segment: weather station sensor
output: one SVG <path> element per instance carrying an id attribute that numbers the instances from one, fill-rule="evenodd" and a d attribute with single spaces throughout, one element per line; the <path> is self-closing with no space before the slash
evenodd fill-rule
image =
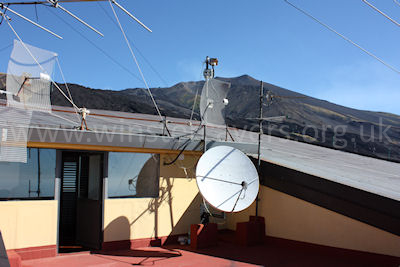
<path id="1" fill-rule="evenodd" d="M 197 185 L 202 196 L 210 205 L 218 210 L 225 212 L 239 212 L 249 207 L 256 199 L 259 189 L 259 179 L 257 171 L 251 160 L 241 151 L 232 147 L 226 146 L 217 146 L 206 151 L 199 160 L 196 169 L 196 177 Z"/>
<path id="2" fill-rule="evenodd" d="M 218 65 L 218 58 L 211 58 L 207 56 L 205 61 L 206 67 L 203 73 L 205 78 L 205 82 L 203 88 L 201 92 L 200 105 L 200 113 L 203 125 L 225 125 L 225 109 L 229 102 L 227 98 L 228 91 L 230 87 L 230 83 L 216 79 L 214 78 L 215 72 L 214 67 Z"/>
<path id="3" fill-rule="evenodd" d="M 214 78 L 214 67 L 218 65 L 218 59 L 216 58 L 209 58 L 207 55 L 205 63 L 206 64 L 206 68 L 203 73 L 204 77 L 207 79 Z M 209 69 L 209 66 L 211 66 L 211 69 Z"/>

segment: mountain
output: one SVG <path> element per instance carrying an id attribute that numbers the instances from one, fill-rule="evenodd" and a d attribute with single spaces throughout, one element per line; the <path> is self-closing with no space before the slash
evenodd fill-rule
<path id="1" fill-rule="evenodd" d="M 274 96 L 271 102 L 263 108 L 263 117 L 286 116 L 285 121 L 278 123 L 264 123 L 263 132 L 274 135 L 369 156 L 396 161 L 400 161 L 400 116 L 394 114 L 359 110 L 346 107 L 311 97 L 267 83 L 263 83 L 265 96 L 269 90 L 270 95 Z M 93 89 L 75 84 L 68 84 L 75 103 L 80 107 L 152 114 L 157 114 L 147 90 L 138 88 L 132 88 L 119 91 Z M 216 78 L 231 83 L 228 95 L 229 103 L 226 109 L 226 116 L 229 126 L 255 131 L 259 131 L 257 121 L 249 119 L 259 117 L 259 92 L 260 82 L 248 75 L 244 75 L 234 78 Z M 189 118 L 196 93 L 200 94 L 205 81 L 197 81 L 195 82 L 182 82 L 167 88 L 155 88 L 151 90 L 162 114 L 171 117 Z M 70 106 L 69 102 L 54 88 L 51 94 L 52 104 Z M 4 82 L 4 76 L 0 76 L 0 89 Z M 194 114 L 195 118 L 199 120 L 198 107 Z M 60 84 L 61 89 L 65 90 L 64 85 Z M 199 101 L 198 96 L 196 106 L 197 108 Z"/>

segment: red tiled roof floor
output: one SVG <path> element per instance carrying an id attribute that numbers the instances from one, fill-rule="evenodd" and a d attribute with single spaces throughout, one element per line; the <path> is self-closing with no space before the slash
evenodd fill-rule
<path id="1" fill-rule="evenodd" d="M 368 253 L 359 252 L 316 245 L 280 239 L 268 238 L 265 245 L 254 246 L 250 247 L 241 247 L 228 242 L 220 242 L 218 246 L 205 249 L 191 250 L 189 246 L 170 245 L 162 248 L 144 248 L 96 253 L 85 253 L 65 254 L 51 258 L 22 261 L 22 267 L 39 267 L 55 266 L 59 267 L 84 266 L 88 266 L 111 267 L 141 265 L 146 266 L 205 266 L 209 267 L 214 266 L 279 266 L 305 266 L 309 267 L 316 266 L 388 266 L 398 267 L 400 264 L 400 258 Z"/>
<path id="2" fill-rule="evenodd" d="M 102 267 L 118 267 L 139 265 L 148 266 L 218 266 L 235 266 L 239 267 L 252 266 L 258 266 L 255 265 L 227 259 L 209 256 L 179 249 L 156 248 L 142 248 L 131 250 L 126 250 L 107 252 L 107 254 L 100 254 L 80 253 L 58 256 L 57 257 L 22 261 L 22 267 L 54 267 L 52 266 L 63 267 L 93 266 Z"/>

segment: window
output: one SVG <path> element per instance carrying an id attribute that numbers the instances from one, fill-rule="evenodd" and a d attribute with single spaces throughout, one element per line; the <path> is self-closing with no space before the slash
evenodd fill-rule
<path id="1" fill-rule="evenodd" d="M 159 189 L 159 180 L 160 158 L 158 154 L 136 153 L 124 153 L 110 152 L 108 158 L 108 197 L 112 198 L 131 197 L 158 197 Z"/>
<path id="2" fill-rule="evenodd" d="M 5 162 L 0 162 L 0 200 L 25 199 L 50 199 L 54 198 L 54 186 L 56 162 L 56 150 L 52 149 L 46 149 L 28 148 L 28 154 L 27 163 Z"/>

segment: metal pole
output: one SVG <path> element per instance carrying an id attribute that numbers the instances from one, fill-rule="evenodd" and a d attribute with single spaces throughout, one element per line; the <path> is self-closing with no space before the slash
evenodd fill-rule
<path id="1" fill-rule="evenodd" d="M 204 147 L 203 152 L 205 153 L 207 149 L 206 144 L 206 124 L 203 125 L 204 129 L 203 128 L 204 132 Z"/>
<path id="2" fill-rule="evenodd" d="M 150 29 L 138 19 L 134 16 L 122 6 L 114 0 L 109 0 L 119 8 L 133 19 L 148 31 L 151 32 L 153 31 Z"/>
<path id="3" fill-rule="evenodd" d="M 206 144 L 206 135 L 207 117 L 207 111 L 210 103 L 208 103 L 208 84 L 209 78 L 207 77 L 205 77 L 206 81 L 206 85 L 205 89 L 206 91 L 205 97 L 206 95 L 207 104 L 206 108 L 204 112 L 202 120 L 204 129 L 204 148 L 203 152 L 205 153 L 207 149 Z M 208 66 L 209 58 L 207 55 L 206 62 L 206 70 L 208 70 Z"/>
<path id="4" fill-rule="evenodd" d="M 225 130 L 226 130 L 226 134 L 225 134 L 225 141 L 227 141 L 228 138 L 228 125 L 226 124 L 226 129 Z M 226 121 L 226 118 L 225 118 L 225 121 Z M 226 116 L 225 116 L 226 117 Z"/>
<path id="5" fill-rule="evenodd" d="M 54 3 L 54 0 L 49 0 L 52 5 L 53 3 L 54 7 L 59 8 L 77 20 L 83 24 L 87 27 L 95 32 L 101 36 L 104 36 L 103 33 L 102 33 L 84 21 L 68 10 L 66 9 L 62 6 L 56 1 Z"/>
<path id="6" fill-rule="evenodd" d="M 37 158 L 38 168 L 38 177 L 37 192 L 37 196 L 40 197 L 40 191 L 41 175 L 40 160 L 40 150 L 41 149 L 37 148 L 37 154 L 38 160 Z"/>
<path id="7" fill-rule="evenodd" d="M 261 150 L 261 139 L 263 132 L 262 124 L 263 122 L 263 108 L 262 110 L 263 104 L 263 83 L 261 80 L 260 85 L 260 93 L 259 98 L 260 96 L 259 103 L 259 127 L 258 146 L 258 156 L 257 169 L 259 177 L 260 177 L 261 173 L 260 167 L 261 163 L 261 156 L 260 158 Z M 258 217 L 258 208 L 259 196 L 257 193 L 256 204 L 256 217 Z"/>

